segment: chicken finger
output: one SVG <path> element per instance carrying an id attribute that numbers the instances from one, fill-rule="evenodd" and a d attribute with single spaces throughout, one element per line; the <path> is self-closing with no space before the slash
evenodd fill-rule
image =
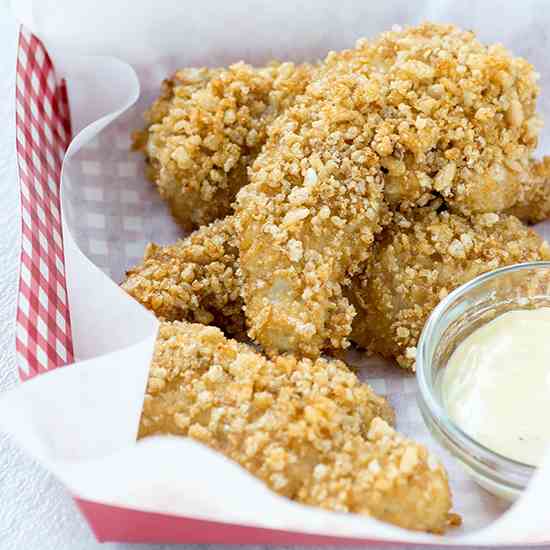
<path id="1" fill-rule="evenodd" d="M 480 43 L 472 32 L 465 32 L 453 26 L 428 23 L 384 33 L 372 41 L 360 40 L 355 50 L 341 52 L 329 58 L 325 64 L 348 65 L 355 74 L 364 78 L 363 89 L 368 90 L 369 128 L 361 131 L 366 143 L 376 153 L 385 173 L 385 196 L 392 208 L 404 210 L 424 205 L 435 196 L 442 196 L 452 210 L 466 214 L 501 211 L 513 205 L 519 190 L 519 179 L 528 169 L 529 159 L 535 148 L 542 123 L 535 111 L 538 88 L 534 68 L 524 59 L 511 56 L 501 45 L 486 46 Z"/>
<path id="2" fill-rule="evenodd" d="M 176 219 L 187 230 L 206 224 L 229 213 L 236 193 L 247 181 L 246 170 L 259 151 L 266 138 L 266 126 L 279 114 L 303 91 L 315 69 L 311 64 L 276 63 L 260 68 L 255 68 L 241 62 L 227 68 L 211 69 L 188 68 L 176 72 L 171 79 L 164 81 L 160 96 L 145 114 L 147 129 L 134 133 L 134 149 L 144 152 L 148 163 L 148 176 L 156 185 L 162 197 L 167 200 Z"/>
<path id="3" fill-rule="evenodd" d="M 480 214 L 470 219 L 445 212 L 439 213 L 428 208 L 415 210 L 409 217 L 398 215 L 395 222 L 385 232 L 374 248 L 373 254 L 364 273 L 357 278 L 351 288 L 352 300 L 359 312 L 353 326 L 353 340 L 364 348 L 388 358 L 395 359 L 401 367 L 414 369 L 417 343 L 425 322 L 439 301 L 454 289 L 481 274 L 510 264 L 550 259 L 550 248 L 543 239 L 513 216 L 493 213 Z"/>
<path id="4" fill-rule="evenodd" d="M 387 403 L 364 384 L 339 360 L 298 360 L 289 356 L 268 360 L 247 346 L 225 338 L 217 328 L 175 322 L 162 324 L 157 342 L 141 419 L 139 437 L 161 433 L 187 435 L 226 455 L 261 479 L 274 491 L 299 502 L 341 512 L 355 512 L 412 529 L 442 532 L 448 524 L 451 499 L 446 473 L 437 460 L 423 447 L 398 435 L 387 423 L 393 421 L 393 414 Z"/>
<path id="5" fill-rule="evenodd" d="M 162 247 L 154 244 L 147 245 L 143 262 L 128 271 L 126 280 L 121 285 L 124 290 L 143 305 L 154 312 L 157 317 L 168 321 L 183 320 L 218 326 L 233 336 L 242 336 L 246 333 L 244 316 L 240 294 L 241 286 L 238 276 L 238 253 L 233 216 L 230 216 L 197 230 L 176 244 Z"/>
<path id="6" fill-rule="evenodd" d="M 383 197 L 383 175 L 377 167 L 375 155 L 365 146 L 365 133 L 369 123 L 369 92 L 360 76 L 341 64 L 333 68 L 321 69 L 321 76 L 311 84 L 287 111 L 271 124 L 267 142 L 249 171 L 250 183 L 239 191 L 235 207 L 239 234 L 240 264 L 243 276 L 243 295 L 250 337 L 260 343 L 268 353 L 289 352 L 315 357 L 325 348 L 347 348 L 354 310 L 342 293 L 342 286 L 350 275 L 359 270 L 366 259 L 375 235 L 390 219 Z"/>

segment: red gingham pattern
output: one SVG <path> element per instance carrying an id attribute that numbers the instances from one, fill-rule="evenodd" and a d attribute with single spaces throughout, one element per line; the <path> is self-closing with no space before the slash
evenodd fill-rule
<path id="1" fill-rule="evenodd" d="M 22 26 L 19 37 L 16 78 L 16 147 L 21 197 L 22 225 L 22 243 L 16 327 L 16 346 L 20 378 L 24 380 L 73 361 L 73 352 L 65 276 L 59 188 L 63 157 L 71 139 L 70 117 L 65 83 L 57 81 L 53 65 L 42 43 Z"/>

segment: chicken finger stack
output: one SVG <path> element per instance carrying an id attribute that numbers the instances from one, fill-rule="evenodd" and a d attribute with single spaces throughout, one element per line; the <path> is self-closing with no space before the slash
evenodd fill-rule
<path id="1" fill-rule="evenodd" d="M 428 24 L 384 33 L 372 41 L 360 40 L 354 49 L 330 53 L 320 65 L 276 63 L 257 69 L 240 62 L 226 69 L 184 69 L 165 82 L 161 96 L 146 114 L 147 128 L 135 134 L 134 146 L 146 155 L 149 174 L 184 229 L 199 228 L 173 246 L 147 248 L 143 263 L 130 270 L 122 288 L 163 320 L 144 405 L 140 436 L 167 432 L 190 436 L 229 456 L 278 492 L 299 502 L 372 516 L 412 529 L 442 532 L 452 518 L 450 491 L 444 470 L 425 448 L 400 437 L 390 426 L 393 418 L 389 404 L 359 382 L 343 362 L 319 357 L 344 351 L 351 343 L 394 360 L 403 368 L 414 369 L 417 341 L 429 313 L 446 294 L 481 273 L 517 262 L 550 259 L 550 247 L 525 223 L 541 222 L 550 212 L 550 161 L 533 159 L 541 122 L 536 112 L 537 76 L 529 62 L 512 56 L 500 45 L 484 46 L 472 34 L 451 26 Z M 247 335 L 260 349 L 228 339 L 210 324 L 241 340 Z"/>

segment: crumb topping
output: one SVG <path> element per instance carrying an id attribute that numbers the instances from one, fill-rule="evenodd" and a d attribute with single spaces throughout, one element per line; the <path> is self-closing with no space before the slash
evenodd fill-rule
<path id="1" fill-rule="evenodd" d="M 429 208 L 412 211 L 408 216 L 408 224 L 401 224 L 397 215 L 395 223 L 385 231 L 376 245 L 365 273 L 358 276 L 351 287 L 352 301 L 360 313 L 354 321 L 352 339 L 363 347 L 397 361 L 400 366 L 414 369 L 418 339 L 429 315 L 443 297 L 459 286 L 481 274 L 510 264 L 550 259 L 550 247 L 540 236 L 510 215 L 491 213 L 479 214 L 470 219 L 447 212 L 438 213 Z"/>
<path id="2" fill-rule="evenodd" d="M 268 360 L 245 345 L 228 339 L 216 328 L 175 322 L 162 324 L 157 342 L 141 419 L 139 437 L 160 433 L 187 435 L 223 453 L 262 480 L 273 490 L 296 501 L 337 511 L 352 512 L 371 516 L 409 528 L 441 532 L 447 526 L 450 498 L 447 478 L 444 470 L 423 447 L 396 433 L 389 423 L 393 422 L 393 412 L 385 400 L 377 395 L 340 361 L 323 359 L 313 360 L 284 357 Z"/>
<path id="3" fill-rule="evenodd" d="M 145 114 L 147 125 L 146 130 L 134 133 L 134 148 L 142 151 L 146 156 L 148 164 L 148 175 L 158 188 L 161 195 L 168 201 L 177 220 L 187 229 L 206 224 L 229 213 L 236 193 L 247 181 L 246 168 L 254 160 L 266 138 L 267 125 L 302 92 L 315 70 L 314 66 L 306 64 L 274 63 L 258 68 L 239 62 L 227 68 L 193 68 L 181 69 L 163 83 L 160 96 Z"/>

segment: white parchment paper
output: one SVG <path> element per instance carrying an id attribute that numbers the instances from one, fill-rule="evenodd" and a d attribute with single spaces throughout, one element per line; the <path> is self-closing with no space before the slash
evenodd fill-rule
<path id="1" fill-rule="evenodd" d="M 158 93 L 160 80 L 180 66 L 225 64 L 242 59 L 257 64 L 273 58 L 300 60 L 322 58 L 329 49 L 349 47 L 361 36 L 371 36 L 396 24 L 414 24 L 424 20 L 455 23 L 475 30 L 484 41 L 500 41 L 535 64 L 541 75 L 542 96 L 538 106 L 543 115 L 550 113 L 550 38 L 544 26 L 550 23 L 550 13 L 544 1 L 498 2 L 387 1 L 383 3 L 331 1 L 228 2 L 209 0 L 201 2 L 79 2 L 27 1 L 13 2 L 18 17 L 45 42 L 58 70 L 68 80 L 74 139 L 64 163 L 62 189 L 66 267 L 77 364 L 36 378 L 0 398 L 0 426 L 14 435 L 31 454 L 45 463 L 78 497 L 146 510 L 282 529 L 385 540 L 428 541 L 440 544 L 518 544 L 550 541 L 550 511 L 546 505 L 550 484 L 550 458 L 519 502 L 511 508 L 475 485 L 445 451 L 430 438 L 416 406 L 416 380 L 392 366 L 351 351 L 348 358 L 379 393 L 387 395 L 396 409 L 398 430 L 432 448 L 443 459 L 450 476 L 456 511 L 464 516 L 464 526 L 444 538 L 409 532 L 373 520 L 312 509 L 278 497 L 236 465 L 192 441 L 181 438 L 155 438 L 134 442 L 158 322 L 117 287 L 127 268 L 140 260 L 147 242 L 169 243 L 182 236 L 153 187 L 144 179 L 142 157 L 129 152 L 130 131 L 142 126 L 142 112 Z M 550 152 L 550 132 L 543 134 L 540 150 Z"/>

